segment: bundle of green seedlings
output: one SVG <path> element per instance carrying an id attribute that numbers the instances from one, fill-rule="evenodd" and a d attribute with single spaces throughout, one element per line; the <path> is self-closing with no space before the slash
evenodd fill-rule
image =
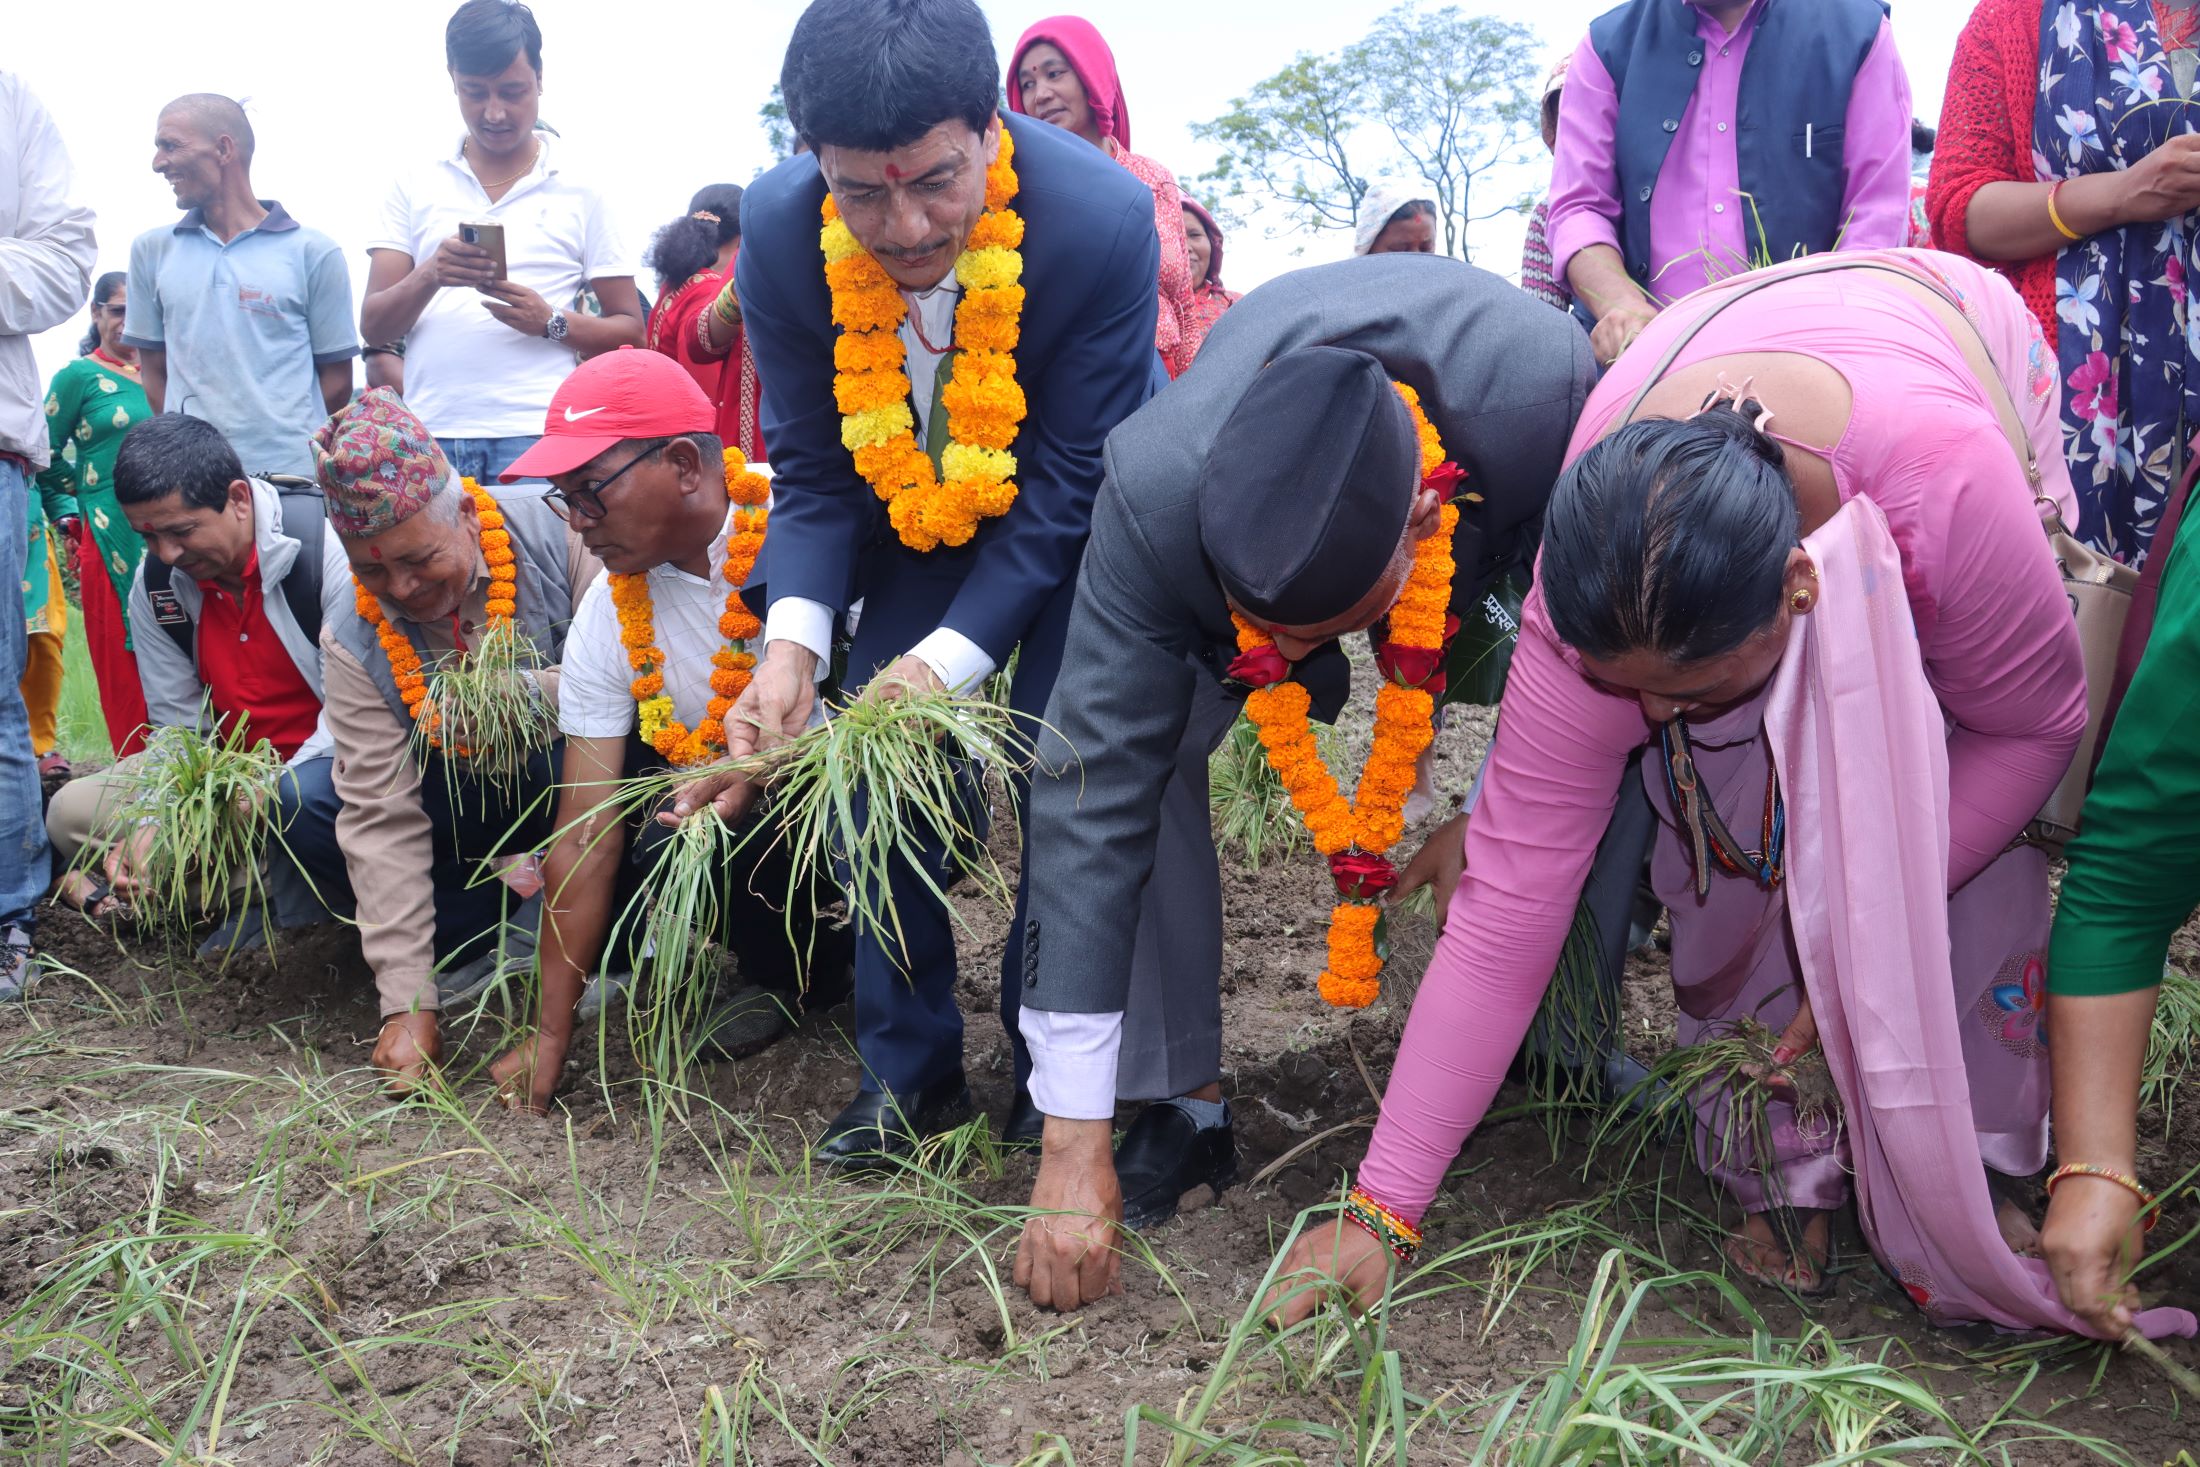
<path id="1" fill-rule="evenodd" d="M 168 726 L 152 729 L 141 757 L 117 769 L 122 789 L 117 841 L 136 848 L 139 889 L 130 904 L 135 917 L 171 932 L 188 931 L 209 896 L 218 903 L 226 894 L 242 908 L 265 911 L 264 852 L 276 822 L 277 784 L 284 761 L 271 745 L 250 735 L 247 718 L 239 717 L 225 731 L 209 734 L 196 727 Z M 95 879 L 103 879 L 104 847 L 87 847 L 79 867 Z"/>
<path id="2" fill-rule="evenodd" d="M 1721 1026 L 1699 1042 L 1670 1049 L 1648 1067 L 1648 1074 L 1607 1114 L 1590 1139 L 1590 1162 L 1616 1151 L 1619 1169 L 1629 1171 L 1646 1153 L 1666 1151 L 1672 1139 L 1700 1128 L 1709 1136 L 1701 1160 L 1709 1168 L 1754 1170 L 1776 1200 L 1784 1194 L 1777 1170 L 1772 1104 L 1784 1100 L 1793 1106 L 1798 1127 L 1808 1134 L 1822 1134 L 1830 1141 L 1841 1125 L 1841 1102 L 1822 1051 L 1817 1050 L 1783 1065 L 1773 1062 L 1780 1035 L 1751 1017 Z"/>
<path id="3" fill-rule="evenodd" d="M 1259 871 L 1264 858 L 1285 859 L 1308 845 L 1306 834 L 1290 798 L 1268 760 L 1256 726 L 1241 714 L 1209 761 L 1210 806 L 1216 844 L 1242 851 L 1249 871 Z"/>
<path id="4" fill-rule="evenodd" d="M 462 788 L 461 772 L 470 778 L 484 803 L 493 794 L 507 799 L 518 792 L 530 759 L 548 749 L 557 735 L 555 711 L 534 676 L 543 661 L 531 638 L 513 622 L 493 619 L 475 644 L 461 655 L 444 657 L 426 676 L 426 705 L 432 713 L 413 722 L 414 751 L 425 759 L 431 736 L 442 748 L 444 776 L 454 801 Z"/>
<path id="5" fill-rule="evenodd" d="M 897 948 L 907 942 L 888 880 L 898 867 L 915 875 L 930 896 L 947 906 L 946 891 L 967 878 L 982 898 L 1009 908 L 1014 890 L 986 847 L 986 790 L 980 767 L 996 772 L 1011 819 L 1017 786 L 1037 759 L 1028 719 L 987 698 L 921 691 L 891 698 L 861 698 L 838 706 L 821 724 L 774 748 L 714 765 L 660 772 L 624 781 L 606 803 L 622 820 L 661 809 L 676 790 L 709 775 L 735 769 L 768 785 L 759 813 L 735 831 L 705 810 L 683 822 L 647 880 L 614 924 L 613 942 L 649 955 L 649 993 L 629 1000 L 638 1051 L 661 1080 L 683 1073 L 693 1051 L 687 1030 L 705 1009 L 718 965 L 717 933 L 723 903 L 738 896 L 726 874 L 776 846 L 787 857 L 785 891 L 755 893 L 787 913 L 787 940 L 806 957 L 814 950 L 815 931 L 796 930 L 795 914 L 809 909 L 798 897 L 819 885 L 837 885 L 845 894 L 847 918 Z M 947 851 L 944 870 L 915 859 L 927 848 Z"/>

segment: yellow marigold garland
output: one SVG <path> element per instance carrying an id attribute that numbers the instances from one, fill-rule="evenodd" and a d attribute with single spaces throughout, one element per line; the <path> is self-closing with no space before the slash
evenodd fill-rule
<path id="1" fill-rule="evenodd" d="M 674 716 L 674 701 L 665 691 L 664 655 L 657 646 L 647 574 L 609 575 L 608 581 L 630 667 L 636 673 L 629 686 L 636 700 L 639 731 L 644 740 L 675 766 L 688 767 L 708 761 L 726 752 L 725 716 L 750 682 L 757 659 L 747 648 L 762 628 L 740 595 L 764 543 L 768 516 L 769 482 L 750 467 L 738 447 L 726 446 L 723 455 L 725 484 L 733 509 L 733 526 L 725 549 L 724 574 L 729 589 L 718 629 L 728 644 L 713 654 L 712 693 L 705 716 L 692 731 Z"/>
<path id="2" fill-rule="evenodd" d="M 360 584 L 354 575 L 356 610 L 375 630 L 402 699 L 415 722 L 421 725 L 429 746 L 439 749 L 440 716 L 427 696 L 422 660 L 403 633 L 393 626 L 375 595 Z M 516 609 L 516 557 L 504 517 L 494 498 L 470 477 L 460 481 L 477 509 L 480 549 L 491 577 L 484 611 L 491 626 L 509 623 Z M 472 750 L 462 746 L 455 752 L 461 757 L 472 757 Z"/>
<path id="3" fill-rule="evenodd" d="M 1014 441 L 1027 407 L 1013 358 L 1020 331 L 1023 221 L 1008 205 L 1018 191 L 1011 134 L 1002 129 L 997 159 L 987 168 L 985 210 L 953 269 L 964 291 L 955 313 L 953 343 L 958 353 L 943 397 L 949 436 L 938 473 L 915 437 L 904 344 L 899 335 L 909 307 L 899 288 L 848 228 L 829 194 L 822 205 L 821 242 L 834 322 L 842 329 L 835 346 L 835 399 L 843 418 L 842 438 L 859 472 L 888 506 L 889 519 L 904 544 L 917 551 L 966 544 L 982 519 L 1004 515 L 1016 497 Z"/>
<path id="4" fill-rule="evenodd" d="M 1403 804 L 1415 780 L 1415 761 L 1433 740 L 1434 695 L 1425 686 L 1440 670 L 1453 572 L 1452 540 L 1459 510 L 1448 502 L 1441 510 L 1439 531 L 1418 543 L 1408 582 L 1388 616 L 1388 647 L 1417 653 L 1418 680 L 1393 672 L 1377 693 L 1372 746 L 1353 800 L 1347 801 L 1321 755 L 1309 718 L 1311 697 L 1299 683 L 1287 679 L 1252 688 L 1245 708 L 1276 774 L 1294 803 L 1317 850 L 1329 859 L 1341 898 L 1333 910 L 1328 937 L 1328 961 L 1318 983 L 1323 999 L 1339 1007 L 1364 1007 L 1378 997 L 1383 961 L 1377 938 L 1380 894 L 1397 880 L 1386 854 L 1403 833 Z M 1442 446 L 1410 386 L 1396 384 L 1419 434 L 1423 482 L 1448 488 L 1461 473 L 1444 459 Z M 1234 617 L 1241 655 L 1273 647 L 1272 637 L 1239 615 Z"/>

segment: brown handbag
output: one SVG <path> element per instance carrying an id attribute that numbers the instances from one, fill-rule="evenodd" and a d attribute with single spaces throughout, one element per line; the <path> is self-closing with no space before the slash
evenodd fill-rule
<path id="1" fill-rule="evenodd" d="M 2061 781 L 2026 829 L 2025 839 L 2056 850 L 2075 835 L 2100 743 L 2104 742 L 2112 689 L 2116 685 L 2119 653 L 2140 573 L 2082 544 L 2063 524 L 2054 503 L 2044 495 L 2038 461 L 2015 404 L 1998 374 L 1974 374 L 1992 402 L 2003 431 L 2024 469 L 2027 485 L 2039 509 L 2078 629 L 2086 673 L 2088 717 L 2080 745 Z M 1881 261 L 1818 256 L 1756 271 L 1711 306 L 1676 340 L 1630 404 L 1622 422 L 1632 418 L 1641 401 L 1689 341 L 1720 310 L 1747 295 L 1793 276 L 1839 270 L 1879 270 L 1930 290 L 1954 310 L 1989 363 L 1992 351 L 1957 299 L 1931 277 Z M 2182 493 L 2163 517 L 2172 525 Z"/>

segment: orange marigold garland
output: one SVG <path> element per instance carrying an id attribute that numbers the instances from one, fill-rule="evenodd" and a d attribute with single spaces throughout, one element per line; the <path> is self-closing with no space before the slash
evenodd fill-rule
<path id="1" fill-rule="evenodd" d="M 422 660 L 403 633 L 392 625 L 377 597 L 354 577 L 355 605 L 359 615 L 373 627 L 390 666 L 400 696 L 431 747 L 441 748 L 439 737 L 441 719 L 428 695 Z M 516 558 L 502 512 L 493 497 L 472 478 L 464 478 L 461 484 L 475 505 L 479 527 L 479 546 L 491 578 L 484 610 L 491 628 L 509 626 L 516 609 Z M 472 758 L 473 750 L 462 746 L 455 752 L 461 757 Z"/>
<path id="2" fill-rule="evenodd" d="M 1384 958 L 1379 938 L 1380 898 L 1398 879 L 1387 853 L 1403 833 L 1403 804 L 1414 782 L 1416 760 L 1433 740 L 1435 696 L 1441 689 L 1444 646 L 1457 627 L 1448 612 L 1454 568 L 1451 542 L 1460 510 L 1449 502 L 1441 510 L 1439 531 L 1418 543 L 1407 584 L 1389 614 L 1387 637 L 1377 656 L 1385 681 L 1377 693 L 1372 747 L 1353 799 L 1348 802 L 1322 758 L 1309 720 L 1310 696 L 1295 680 L 1268 633 L 1235 615 L 1240 654 L 1230 675 L 1253 686 L 1244 706 L 1275 772 L 1297 809 L 1317 850 L 1327 857 L 1341 899 L 1333 909 L 1328 936 L 1328 961 L 1318 984 L 1323 999 L 1339 1007 L 1364 1007 L 1378 997 Z M 1410 386 L 1396 384 L 1419 434 L 1423 483 L 1448 496 L 1464 473 L 1444 458 L 1442 446 Z"/>
<path id="3" fill-rule="evenodd" d="M 910 307 L 897 285 L 848 228 L 829 194 L 823 203 L 820 241 L 835 323 L 842 329 L 835 346 L 835 398 L 843 417 L 842 438 L 859 472 L 888 506 L 889 519 L 904 544 L 917 551 L 966 544 L 982 519 L 1004 515 L 1016 497 L 1013 444 L 1027 408 L 1013 358 L 1020 332 L 1023 221 L 1008 205 L 1017 193 L 1012 136 L 1003 128 L 996 160 L 986 170 L 985 209 L 953 270 L 964 291 L 954 316 L 952 375 L 942 394 L 949 432 L 938 473 L 915 437 L 905 346 L 899 334 Z"/>
<path id="4" fill-rule="evenodd" d="M 712 693 L 705 716 L 692 731 L 675 717 L 673 699 L 665 692 L 664 655 L 655 644 L 652 603 L 646 573 L 607 577 L 629 663 L 635 674 L 630 684 L 642 737 L 674 766 L 687 767 L 706 762 L 726 752 L 724 719 L 751 679 L 757 658 L 747 649 L 762 627 L 740 596 L 765 540 L 770 492 L 767 479 L 750 468 L 738 447 L 727 446 L 723 453 L 726 490 L 734 508 L 724 556 L 724 575 L 729 589 L 718 629 L 728 644 L 713 654 Z"/>

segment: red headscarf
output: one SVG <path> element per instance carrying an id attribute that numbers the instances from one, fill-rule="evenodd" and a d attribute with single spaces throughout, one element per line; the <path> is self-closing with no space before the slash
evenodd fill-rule
<path id="1" fill-rule="evenodd" d="M 1050 43 L 1060 51 L 1081 82 L 1097 128 L 1103 137 L 1111 137 L 1126 153 L 1131 149 L 1130 124 L 1112 52 L 1095 27 L 1082 17 L 1063 15 L 1037 21 L 1024 32 L 1013 51 L 1006 88 L 1010 111 L 1024 114 L 1016 73 L 1027 50 L 1037 43 Z"/>

